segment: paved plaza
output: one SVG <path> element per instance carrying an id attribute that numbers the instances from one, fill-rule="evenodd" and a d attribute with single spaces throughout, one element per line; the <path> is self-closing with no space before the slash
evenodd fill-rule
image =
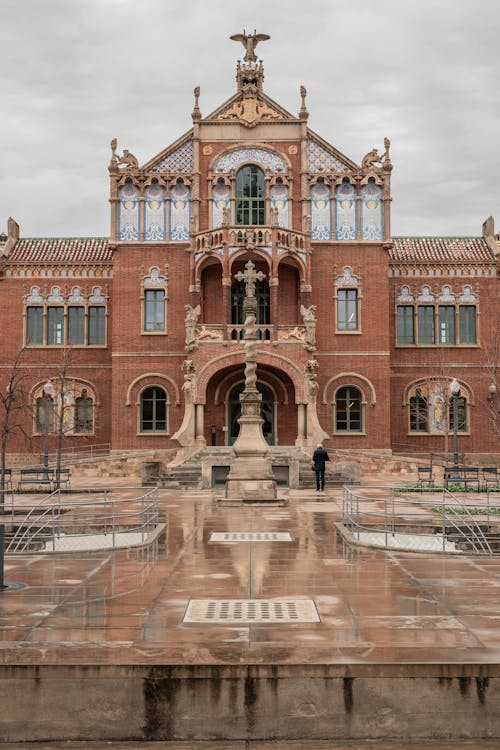
<path id="1" fill-rule="evenodd" d="M 241 663 L 313 663 L 317 664 L 374 663 L 500 663 L 500 557 L 455 556 L 384 551 L 347 545 L 334 531 L 341 509 L 340 490 L 329 491 L 323 496 L 307 491 L 286 491 L 286 507 L 218 507 L 212 492 L 162 490 L 161 501 L 167 523 L 166 539 L 151 547 L 86 553 L 9 555 L 5 562 L 5 583 L 23 583 L 25 587 L 2 594 L 0 614 L 3 664 L 31 664 L 42 657 L 45 664 L 62 660 L 90 663 Z M 182 622 L 190 600 L 206 599 L 223 600 L 270 599 L 313 599 L 319 616 L 319 622 L 268 623 L 264 622 Z M 288 532 L 292 541 L 209 541 L 213 531 L 231 539 L 235 532 Z"/>
<path id="2" fill-rule="evenodd" d="M 282 506 L 220 507 L 212 491 L 160 490 L 160 500 L 167 529 L 165 537 L 149 547 L 113 551 L 7 555 L 5 563 L 5 583 L 24 585 L 0 595 L 1 667 L 80 667 L 162 669 L 174 664 L 176 669 L 287 669 L 305 673 L 312 669 L 327 669 L 344 680 L 344 703 L 348 706 L 345 689 L 351 677 L 397 679 L 403 677 L 432 679 L 442 684 L 457 679 L 459 700 L 472 696 L 485 714 L 497 715 L 489 680 L 500 675 L 500 558 L 380 550 L 350 546 L 335 532 L 341 509 L 341 490 L 329 490 L 323 495 L 310 491 L 284 491 Z M 240 742 L 161 744 L 173 748 L 220 748 L 264 750 L 266 743 Z M 278 750 L 365 747 L 364 743 L 321 742 L 321 734 L 316 742 L 272 744 Z M 185 621 L 191 603 L 210 599 L 209 619 Z M 249 600 L 268 601 L 267 608 L 253 615 L 241 607 Z M 296 701 L 305 716 L 317 698 L 305 695 Z M 312 602 L 316 617 L 301 621 L 302 602 Z M 414 746 L 379 742 L 377 750 Z M 417 744 L 413 747 L 448 748 L 443 738 L 440 744 Z M 485 719 L 484 736 L 495 737 L 494 730 Z M 485 740 L 462 747 L 496 747 Z M 299 614 L 287 618 L 290 601 Z M 60 746 L 41 743 L 38 750 Z M 277 601 L 282 609 L 268 611 Z M 141 748 L 156 746 L 142 742 Z"/>

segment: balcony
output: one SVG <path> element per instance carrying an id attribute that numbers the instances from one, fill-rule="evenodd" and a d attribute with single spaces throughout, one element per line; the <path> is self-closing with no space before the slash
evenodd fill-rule
<path id="1" fill-rule="evenodd" d="M 269 252 L 272 248 L 300 253 L 306 253 L 310 251 L 310 236 L 304 233 L 276 226 L 269 226 L 263 225 L 254 227 L 248 226 L 226 226 L 193 235 L 191 239 L 191 247 L 195 253 L 209 253 L 221 251 L 226 248 L 237 249 L 261 249 Z"/>
<path id="2" fill-rule="evenodd" d="M 229 324 L 225 325 L 204 323 L 196 326 L 195 337 L 196 346 L 207 343 L 214 344 L 225 342 L 239 343 L 244 341 L 244 326 L 240 324 Z M 270 324 L 265 325 L 256 325 L 257 341 L 262 342 L 270 342 L 286 344 L 306 344 L 306 331 L 304 326 L 298 324 L 294 326 L 289 325 L 277 326 Z"/>

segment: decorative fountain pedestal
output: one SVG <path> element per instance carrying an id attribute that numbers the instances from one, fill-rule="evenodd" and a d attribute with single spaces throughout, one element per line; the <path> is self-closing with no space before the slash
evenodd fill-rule
<path id="1" fill-rule="evenodd" d="M 257 338 L 255 282 L 264 278 L 262 271 L 256 272 L 252 261 L 248 261 L 243 272 L 239 272 L 234 276 L 239 280 L 244 280 L 246 287 L 244 306 L 245 321 L 244 326 L 245 350 L 245 387 L 240 396 L 241 408 L 241 415 L 238 421 L 240 428 L 239 434 L 233 446 L 234 458 L 226 482 L 225 499 L 245 503 L 278 503 L 277 489 L 270 461 L 267 457 L 269 448 L 262 431 L 263 418 L 259 415 L 262 397 L 257 389 L 256 360 L 256 342 Z"/>

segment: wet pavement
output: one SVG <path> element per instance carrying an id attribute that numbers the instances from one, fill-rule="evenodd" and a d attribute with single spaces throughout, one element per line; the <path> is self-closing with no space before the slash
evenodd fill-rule
<path id="1" fill-rule="evenodd" d="M 280 507 L 219 507 L 212 492 L 162 490 L 161 502 L 167 525 L 166 539 L 148 548 L 87 553 L 7 555 L 5 563 L 5 583 L 21 583 L 24 587 L 0 593 L 0 658 L 3 664 L 412 664 L 498 664 L 500 652 L 500 558 L 391 552 L 348 546 L 334 531 L 341 509 L 340 491 L 330 491 L 323 497 L 309 491 L 285 491 L 287 505 Z M 276 599 L 313 599 L 320 622 L 232 622 L 186 623 L 182 621 L 191 599 Z M 211 542 L 211 532 L 290 532 L 292 541 Z M 226 747 L 266 748 L 265 743 L 231 744 Z M 318 744 L 307 747 L 366 747 L 358 742 L 350 745 Z M 301 748 L 303 744 L 284 744 L 272 747 Z M 191 747 L 214 747 L 209 743 Z"/>

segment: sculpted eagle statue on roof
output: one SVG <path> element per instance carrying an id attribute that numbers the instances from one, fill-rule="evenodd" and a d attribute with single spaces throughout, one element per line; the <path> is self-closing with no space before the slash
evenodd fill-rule
<path id="1" fill-rule="evenodd" d="M 247 35 L 245 29 L 243 34 L 237 34 L 230 36 L 231 40 L 242 42 L 246 50 L 246 53 L 244 59 L 245 62 L 257 62 L 257 57 L 255 53 L 255 48 L 259 42 L 269 40 L 270 36 L 266 34 L 257 34 L 255 29 L 253 34 Z"/>

